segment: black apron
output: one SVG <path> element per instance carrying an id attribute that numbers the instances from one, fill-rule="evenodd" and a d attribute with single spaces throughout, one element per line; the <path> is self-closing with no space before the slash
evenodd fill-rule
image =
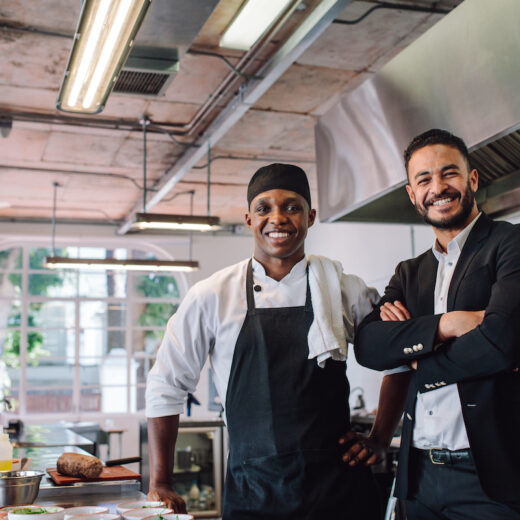
<path id="1" fill-rule="evenodd" d="M 230 448 L 224 495 L 223 520 L 276 519 L 372 520 L 379 517 L 379 499 L 370 470 L 364 467 L 352 468 L 342 461 L 338 440 L 350 427 L 348 399 L 349 387 L 346 375 L 346 363 L 329 359 L 323 368 L 318 367 L 316 359 L 308 359 L 307 333 L 314 318 L 308 281 L 305 307 L 255 308 L 251 260 L 247 270 L 246 289 L 248 310 L 235 347 L 226 396 L 226 413 Z"/>

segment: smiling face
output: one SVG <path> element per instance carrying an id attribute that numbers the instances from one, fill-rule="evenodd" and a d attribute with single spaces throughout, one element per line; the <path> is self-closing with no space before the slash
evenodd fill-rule
<path id="1" fill-rule="evenodd" d="M 470 170 L 463 156 L 455 147 L 439 144 L 424 146 L 413 153 L 408 164 L 408 173 L 409 183 L 406 187 L 408 194 L 418 213 L 427 223 L 438 229 L 454 231 L 463 229 L 478 213 L 474 195 L 478 186 L 478 174 L 476 170 Z"/>
<path id="2" fill-rule="evenodd" d="M 254 251 L 255 258 L 266 267 L 274 261 L 283 260 L 290 268 L 304 256 L 304 241 L 309 227 L 313 225 L 316 214 L 315 210 L 310 210 L 305 199 L 293 191 L 274 189 L 259 194 L 251 202 L 249 210 L 245 217 L 247 225 L 253 233 L 255 242 Z"/>

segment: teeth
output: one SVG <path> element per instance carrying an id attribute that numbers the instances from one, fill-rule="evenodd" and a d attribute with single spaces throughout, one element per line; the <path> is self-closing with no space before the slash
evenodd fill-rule
<path id="1" fill-rule="evenodd" d="M 285 238 L 289 236 L 289 233 L 285 232 L 270 232 L 269 235 L 272 238 Z"/>
<path id="2" fill-rule="evenodd" d="M 444 199 L 438 200 L 433 202 L 432 205 L 439 206 L 446 204 L 452 201 L 454 199 L 450 198 L 446 198 Z"/>

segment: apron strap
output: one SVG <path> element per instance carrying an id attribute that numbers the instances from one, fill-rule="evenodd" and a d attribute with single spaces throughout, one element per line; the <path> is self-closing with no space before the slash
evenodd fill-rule
<path id="1" fill-rule="evenodd" d="M 248 263 L 246 277 L 246 288 L 247 304 L 247 308 L 248 312 L 255 310 L 255 304 L 253 290 L 253 283 L 252 262 L 251 258 Z"/>
<path id="2" fill-rule="evenodd" d="M 255 303 L 253 289 L 253 278 L 252 261 L 252 257 L 248 263 L 246 274 L 246 286 L 247 308 L 248 311 L 254 311 L 256 307 L 255 308 Z M 307 282 L 306 289 L 306 293 L 305 312 L 313 312 L 311 295 L 309 281 L 309 269 L 307 264 L 306 273 Z"/>

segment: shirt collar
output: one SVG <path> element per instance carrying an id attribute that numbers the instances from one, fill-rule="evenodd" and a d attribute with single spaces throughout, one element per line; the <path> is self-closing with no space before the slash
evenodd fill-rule
<path id="1" fill-rule="evenodd" d="M 294 265 L 290 272 L 279 282 L 281 282 L 298 279 L 303 276 L 306 276 L 307 262 L 307 258 L 305 257 Z M 264 266 L 253 257 L 252 260 L 252 267 L 255 277 L 258 281 L 263 280 L 274 280 L 267 276 Z"/>
<path id="2" fill-rule="evenodd" d="M 447 248 L 445 255 L 448 256 L 459 255 L 463 248 L 471 231 L 478 219 L 482 213 L 480 211 L 477 216 L 461 231 L 448 243 Z M 444 254 L 436 239 L 432 248 L 433 253 L 438 261 Z"/>

